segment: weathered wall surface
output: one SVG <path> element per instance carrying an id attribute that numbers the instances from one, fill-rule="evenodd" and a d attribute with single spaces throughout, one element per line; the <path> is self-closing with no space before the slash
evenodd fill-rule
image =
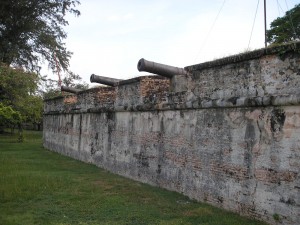
<path id="1" fill-rule="evenodd" d="M 171 81 L 156 77 L 141 77 L 126 81 L 113 88 L 101 88 L 84 91 L 75 96 L 54 99 L 45 101 L 44 130 L 44 147 L 86 162 L 92 163 L 118 174 L 143 182 L 180 192 L 192 198 L 273 223 L 296 224 L 300 221 L 300 177 L 299 173 L 300 163 L 300 59 L 299 44 L 285 47 L 284 54 L 278 55 L 279 49 L 270 49 L 268 53 L 259 51 L 186 68 L 192 75 L 173 77 Z M 279 216 L 279 221 L 274 221 L 274 215 Z"/>

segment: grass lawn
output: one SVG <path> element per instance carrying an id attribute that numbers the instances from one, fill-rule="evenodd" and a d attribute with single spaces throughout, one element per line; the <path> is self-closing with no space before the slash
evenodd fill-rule
<path id="1" fill-rule="evenodd" d="M 93 165 L 83 163 L 46 150 L 42 146 L 41 132 L 30 132 L 26 131 L 24 143 L 16 143 L 17 137 L 8 134 L 0 136 L 0 225 L 20 224 L 24 225 L 39 224 L 57 224 L 61 225 L 72 224 L 135 224 L 139 225 L 146 224 L 188 224 L 217 225 L 226 224 L 230 225 L 239 224 L 264 224 L 264 223 L 244 218 L 232 213 L 204 204 L 195 202 L 180 194 L 136 182 L 110 173 Z"/>

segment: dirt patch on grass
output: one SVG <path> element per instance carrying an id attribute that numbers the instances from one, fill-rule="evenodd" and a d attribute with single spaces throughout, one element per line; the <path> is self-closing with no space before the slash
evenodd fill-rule
<path id="1" fill-rule="evenodd" d="M 104 191 L 106 190 L 110 190 L 114 188 L 114 185 L 113 185 L 101 180 L 97 180 L 92 182 L 93 185 L 98 187 L 104 190 Z"/>

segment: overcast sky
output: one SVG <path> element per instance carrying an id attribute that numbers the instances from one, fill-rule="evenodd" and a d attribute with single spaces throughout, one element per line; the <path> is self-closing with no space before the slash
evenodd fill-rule
<path id="1" fill-rule="evenodd" d="M 81 76 L 89 84 L 89 78 L 92 73 L 99 75 L 123 79 L 146 75 L 137 71 L 137 63 L 140 58 L 179 67 L 183 67 L 243 52 L 247 50 L 258 1 L 259 0 L 148 0 L 82 0 L 78 8 L 81 12 L 81 17 L 68 16 L 69 26 L 65 28 L 68 34 L 66 41 L 67 48 L 74 53 L 70 63 L 70 69 Z M 300 0 L 267 0 L 267 25 L 276 18 L 284 15 L 285 11 L 300 3 Z M 264 47 L 264 37 L 263 0 L 260 0 L 256 20 L 250 45 L 251 50 Z M 42 72 L 50 74 L 50 70 Z"/>

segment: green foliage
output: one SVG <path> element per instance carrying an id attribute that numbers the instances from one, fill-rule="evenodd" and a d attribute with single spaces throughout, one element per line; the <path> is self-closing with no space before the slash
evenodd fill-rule
<path id="1" fill-rule="evenodd" d="M 280 220 L 280 216 L 276 213 L 274 215 L 273 213 L 273 218 L 275 221 L 279 221 Z"/>
<path id="2" fill-rule="evenodd" d="M 10 106 L 6 106 L 2 103 L 0 101 L 0 126 L 4 127 L 2 126 L 16 125 L 20 123 L 21 123 L 22 119 L 21 114 L 17 111 L 13 110 Z"/>
<path id="3" fill-rule="evenodd" d="M 72 72 L 68 72 L 64 78 L 62 80 L 62 84 L 63 86 L 72 87 L 78 89 L 85 90 L 89 88 L 89 86 L 87 83 L 83 82 L 81 82 L 82 80 L 82 78 L 78 75 Z M 61 90 L 57 88 L 58 86 L 58 82 L 54 80 L 50 79 L 46 79 L 43 83 L 43 89 L 44 87 L 43 95 L 44 99 L 49 99 L 55 97 L 62 96 Z"/>
<path id="4" fill-rule="evenodd" d="M 296 41 L 300 40 L 300 3 L 293 8 L 291 10 L 287 11 L 285 15 L 276 19 L 271 23 L 270 30 L 267 31 L 267 40 L 269 43 L 276 44 L 284 43 L 292 41 Z"/>
<path id="5" fill-rule="evenodd" d="M 93 165 L 83 163 L 41 148 L 41 132 L 25 132 L 26 139 L 24 143 L 12 143 L 16 137 L 0 135 L 0 224 L 53 224 L 106 224 L 117 225 L 133 224 L 188 225 L 196 224 L 217 225 L 237 225 L 244 224 L 261 225 L 265 223 L 241 217 L 233 213 L 191 200 L 181 194 L 164 190 L 127 179 L 110 173 Z"/>
<path id="6" fill-rule="evenodd" d="M 39 77 L 36 73 L 26 72 L 22 69 L 15 69 L 1 63 L 0 68 L 0 100 L 8 105 L 16 106 L 20 104 L 26 96 L 35 94 L 38 86 Z"/>
<path id="7" fill-rule="evenodd" d="M 43 101 L 42 97 L 37 94 L 38 85 L 39 81 L 39 77 L 36 73 L 26 72 L 21 69 L 15 69 L 5 65 L 1 63 L 0 68 L 0 101 L 3 105 L 11 107 L 11 109 L 19 113 L 21 116 L 23 122 L 40 123 L 42 119 Z"/>
<path id="8" fill-rule="evenodd" d="M 43 100 L 41 96 L 35 95 L 30 95 L 26 97 L 28 98 L 24 98 L 24 100 L 21 106 L 22 108 L 21 112 L 23 112 L 24 120 L 25 121 L 31 123 L 41 123 L 43 110 Z"/>
<path id="9" fill-rule="evenodd" d="M 59 96 L 62 96 L 61 91 L 58 87 L 58 81 L 56 80 L 43 78 L 41 82 L 41 91 L 43 98 L 44 99 L 48 99 Z"/>
<path id="10" fill-rule="evenodd" d="M 0 61 L 8 65 L 20 66 L 32 71 L 39 71 L 40 67 L 39 66 L 41 61 L 45 60 L 49 63 L 49 67 L 54 71 L 56 70 L 56 62 L 60 68 L 67 70 L 70 58 L 72 53 L 66 49 L 65 44 L 63 41 L 67 36 L 66 32 L 62 29 L 69 24 L 65 17 L 68 13 L 77 16 L 81 14 L 75 7 L 79 4 L 79 0 L 46 0 L 42 1 L 32 0 L 0 0 Z"/>
<path id="11" fill-rule="evenodd" d="M 84 82 L 84 83 L 79 82 L 83 79 L 79 76 L 80 75 L 70 72 L 63 78 L 62 83 L 62 85 L 69 87 L 72 87 L 78 89 L 84 90 L 88 89 L 88 84 Z"/>

